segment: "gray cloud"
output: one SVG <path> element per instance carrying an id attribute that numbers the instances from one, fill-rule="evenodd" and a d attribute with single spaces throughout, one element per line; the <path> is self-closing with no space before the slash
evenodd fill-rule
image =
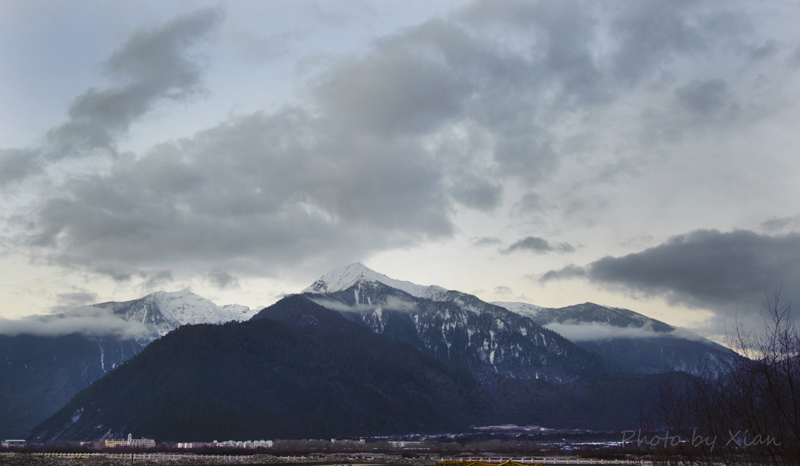
<path id="1" fill-rule="evenodd" d="M 97 294 L 95 293 L 84 290 L 67 293 L 62 293 L 58 295 L 58 304 L 50 309 L 54 313 L 61 313 L 83 306 L 90 304 L 95 303 L 97 299 Z"/>
<path id="2" fill-rule="evenodd" d="M 518 204 L 515 208 L 515 210 L 523 214 L 528 214 L 540 212 L 545 208 L 544 203 L 542 197 L 538 194 L 534 192 L 529 192 L 522 196 L 522 197 Z"/>
<path id="3" fill-rule="evenodd" d="M 680 87 L 675 90 L 675 95 L 682 106 L 698 116 L 706 118 L 733 118 L 738 111 L 738 107 L 733 101 L 726 82 L 720 79 L 698 80 L 694 79 L 688 84 Z"/>
<path id="4" fill-rule="evenodd" d="M 760 227 L 767 231 L 772 233 L 789 230 L 797 230 L 800 226 L 800 215 L 795 215 L 797 216 L 771 218 L 761 223 Z"/>
<path id="5" fill-rule="evenodd" d="M 155 103 L 162 100 L 183 101 L 198 92 L 202 68 L 196 61 L 189 58 L 187 50 L 211 31 L 221 21 L 223 14 L 219 9 L 204 9 L 178 18 L 160 27 L 134 33 L 123 47 L 116 51 L 105 64 L 105 71 L 109 76 L 122 83 L 119 87 L 100 90 L 90 89 L 73 102 L 69 110 L 70 121 L 50 131 L 48 136 L 57 147 L 57 156 L 70 156 L 83 150 L 97 148 L 111 148 L 116 137 L 127 132 L 130 124 L 150 110 Z"/>
<path id="6" fill-rule="evenodd" d="M 660 296 L 676 304 L 707 308 L 718 312 L 720 318 L 729 317 L 733 320 L 737 313 L 745 317 L 759 315 L 764 298 L 782 289 L 783 300 L 799 302 L 800 295 L 800 233 L 772 236 L 741 230 L 725 233 L 714 230 L 698 230 L 687 234 L 676 236 L 661 245 L 621 257 L 606 257 L 591 263 L 584 268 L 573 266 L 557 271 L 550 271 L 542 277 L 543 281 L 581 277 L 602 285 L 648 296 Z"/>
<path id="7" fill-rule="evenodd" d="M 206 279 L 217 287 L 221 289 L 230 288 L 239 289 L 239 283 L 238 279 L 227 272 L 219 269 L 215 269 L 206 274 Z"/>
<path id="8" fill-rule="evenodd" d="M 145 279 L 142 285 L 143 289 L 147 290 L 150 289 L 157 289 L 165 285 L 173 282 L 174 280 L 173 274 L 171 270 L 155 270 L 145 273 L 140 273 Z"/>
<path id="9" fill-rule="evenodd" d="M 571 264 L 559 270 L 551 270 L 547 272 L 540 277 L 536 277 L 530 274 L 528 278 L 534 279 L 538 278 L 541 282 L 545 282 L 553 280 L 571 279 L 580 278 L 587 278 L 588 273 L 586 268 Z"/>
<path id="10" fill-rule="evenodd" d="M 529 251 L 537 253 L 545 253 L 552 252 L 567 253 L 574 252 L 575 248 L 571 245 L 567 243 L 559 243 L 555 244 L 539 237 L 528 236 L 511 244 L 509 247 L 502 251 L 507 254 L 518 251 Z"/>
<path id="11" fill-rule="evenodd" d="M 481 237 L 474 239 L 472 245 L 479 247 L 488 246 L 492 246 L 497 245 L 502 243 L 502 240 L 496 237 Z"/>
<path id="12" fill-rule="evenodd" d="M 525 215 L 542 211 L 543 200 L 531 191 L 554 175 L 566 160 L 607 137 L 595 124 L 637 92 L 654 93 L 693 114 L 723 111 L 733 105 L 736 89 L 726 81 L 679 73 L 688 66 L 679 60 L 703 60 L 720 50 L 738 50 L 749 27 L 748 15 L 725 2 L 697 5 L 692 2 L 477 1 L 458 11 L 380 39 L 362 56 L 335 57 L 305 84 L 307 101 L 275 110 L 238 116 L 186 138 L 162 143 L 141 154 L 116 154 L 108 172 L 71 174 L 35 202 L 13 244 L 57 264 L 86 269 L 121 280 L 139 276 L 156 283 L 186 270 L 219 270 L 205 277 L 223 287 L 233 283 L 230 273 L 268 275 L 283 266 L 335 266 L 380 250 L 448 237 L 454 233 L 454 212 L 461 207 L 489 212 L 501 207 L 506 185 L 513 181 L 528 192 L 517 209 Z M 202 64 L 192 49 L 222 21 L 220 10 L 197 11 L 154 29 L 137 32 L 110 57 L 103 68 L 118 86 L 87 91 L 72 102 L 68 121 L 48 133 L 50 160 L 114 150 L 114 141 L 160 102 L 185 102 L 202 92 Z M 0 155 L 0 183 L 39 173 L 45 160 L 11 148 Z M 573 252 L 575 247 L 530 236 L 511 245 L 506 251 Z M 626 140 L 650 129 L 637 115 L 622 123 Z M 610 156 L 597 162 L 604 172 L 629 167 L 624 156 Z M 767 64 L 783 56 L 777 51 L 765 50 L 760 61 Z M 752 58 L 753 47 L 741 48 L 743 60 Z M 694 122 L 679 121 L 672 130 L 677 132 Z M 603 183 L 617 183 L 616 176 L 600 176 Z M 592 206 L 605 206 L 604 199 L 592 199 Z M 677 75 L 666 85 L 663 74 Z M 564 199 L 563 205 L 578 205 L 574 199 Z"/>
<path id="13" fill-rule="evenodd" d="M 155 104 L 162 101 L 183 102 L 200 92 L 201 65 L 186 52 L 201 39 L 209 34 L 224 16 L 219 9 L 204 9 L 178 18 L 160 27 L 136 32 L 104 65 L 105 73 L 117 82 L 119 86 L 102 89 L 91 88 L 75 99 L 68 109 L 69 121 L 47 131 L 45 146 L 27 150 L 5 150 L 0 153 L 0 183 L 8 183 L 38 173 L 46 164 L 61 159 L 79 157 L 94 154 L 98 150 L 114 153 L 115 139 L 127 132 L 131 124 L 152 109 Z"/>
<path id="14" fill-rule="evenodd" d="M 330 251 L 334 261 L 344 261 L 354 248 L 370 249 L 402 244 L 414 238 L 447 235 L 452 229 L 444 214 L 446 206 L 435 168 L 427 166 L 421 154 L 375 142 L 334 140 L 322 133 L 308 141 L 308 131 L 317 124 L 299 109 L 269 116 L 258 114 L 236 119 L 188 139 L 156 147 L 143 157 L 118 159 L 109 175 L 76 178 L 63 186 L 64 196 L 46 201 L 39 210 L 36 227 L 27 238 L 28 245 L 42 251 L 59 264 L 88 267 L 98 272 L 162 268 L 183 265 L 215 263 L 222 267 L 256 273 L 265 262 L 284 265 L 320 257 L 321 251 Z"/>
<path id="15" fill-rule="evenodd" d="M 16 149 L 0 149 L 0 187 L 7 185 L 13 182 L 27 177 L 40 171 L 41 169 L 41 164 L 37 157 L 37 151 Z"/>
<path id="16" fill-rule="evenodd" d="M 455 201 L 465 206 L 478 210 L 489 211 L 493 210 L 500 204 L 502 191 L 502 186 L 497 182 L 478 177 L 466 177 L 459 180 L 458 184 L 451 189 L 451 193 Z"/>

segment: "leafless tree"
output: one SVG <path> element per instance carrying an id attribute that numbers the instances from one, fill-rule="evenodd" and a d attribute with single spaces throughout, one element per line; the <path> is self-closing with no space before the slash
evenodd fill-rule
<path id="1" fill-rule="evenodd" d="M 760 331 L 745 330 L 740 324 L 734 330 L 733 346 L 744 358 L 722 373 L 707 373 L 679 384 L 672 383 L 663 388 L 660 409 L 668 429 L 682 440 L 675 449 L 663 449 L 665 462 L 673 463 L 707 465 L 716 464 L 775 464 L 800 465 L 800 336 L 794 322 L 789 303 L 781 304 L 780 293 L 776 292 L 764 302 L 762 313 L 764 325 Z"/>

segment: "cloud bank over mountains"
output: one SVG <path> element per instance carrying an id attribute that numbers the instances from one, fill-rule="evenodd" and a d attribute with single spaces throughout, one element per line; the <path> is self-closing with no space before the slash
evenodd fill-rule
<path id="1" fill-rule="evenodd" d="M 1 245 L 38 261 L 127 281 L 169 282 L 175 276 L 198 273 L 220 288 L 237 285 L 239 276 L 272 276 L 282 268 L 311 266 L 324 270 L 383 251 L 452 239 L 464 229 L 458 219 L 464 212 L 489 215 L 501 222 L 523 223 L 528 230 L 500 252 L 550 253 L 569 261 L 577 246 L 601 258 L 611 247 L 564 233 L 605 223 L 629 224 L 632 236 L 671 221 L 673 238 L 659 246 L 547 272 L 544 281 L 577 277 L 632 293 L 665 297 L 674 303 L 718 309 L 799 279 L 795 264 L 800 247 L 796 234 L 769 236 L 741 229 L 725 233 L 697 228 L 734 229 L 703 222 L 712 216 L 725 226 L 763 209 L 762 221 L 795 218 L 798 209 L 784 208 L 796 165 L 787 156 L 797 141 L 788 122 L 798 115 L 800 43 L 792 25 L 799 8 L 793 3 L 634 1 L 615 2 L 479 0 L 378 39 L 363 53 L 333 56 L 300 78 L 301 99 L 252 113 L 221 117 L 220 123 L 133 153 L 118 150 L 133 129 L 159 106 L 190 103 L 215 90 L 204 87 L 209 45 L 225 39 L 226 10 L 201 9 L 133 33 L 101 66 L 113 86 L 87 89 L 69 105 L 67 121 L 44 132 L 41 146 L 0 149 L 0 182 L 6 194 L 26 192 L 4 211 Z M 777 172 L 781 182 L 754 195 L 767 177 Z"/>
<path id="2" fill-rule="evenodd" d="M 621 257 L 608 256 L 584 266 L 571 266 L 548 272 L 541 277 L 543 281 L 574 278 L 584 278 L 601 285 L 619 289 L 627 293 L 661 296 L 674 303 L 694 307 L 708 308 L 718 311 L 721 319 L 758 319 L 763 308 L 760 303 L 769 303 L 775 293 L 780 293 L 784 302 L 800 302 L 800 292 L 796 289 L 800 280 L 800 233 L 773 236 L 740 230 L 724 233 L 714 230 L 698 230 L 687 234 L 676 236 L 661 245 Z"/>

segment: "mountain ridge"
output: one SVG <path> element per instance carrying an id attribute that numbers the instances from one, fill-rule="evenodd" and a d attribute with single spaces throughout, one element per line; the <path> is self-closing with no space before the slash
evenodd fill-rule
<path id="1" fill-rule="evenodd" d="M 0 402 L 0 438 L 17 438 L 54 413 L 76 394 L 138 353 L 153 341 L 184 325 L 246 320 L 256 311 L 240 305 L 220 306 L 187 290 L 173 292 L 156 292 L 134 300 L 119 302 L 107 302 L 78 308 L 59 314 L 32 317 L 25 322 L 26 327 L 13 334 L 0 334 Z"/>
<path id="2" fill-rule="evenodd" d="M 361 274 L 345 283 L 350 287 L 338 286 L 328 287 L 321 278 L 313 289 L 333 289 L 338 291 L 322 293 L 317 292 L 301 294 L 318 304 L 337 310 L 350 319 L 358 321 L 375 332 L 397 341 L 405 342 L 453 367 L 465 367 L 478 373 L 488 373 L 527 379 L 550 379 L 556 381 L 570 380 L 580 375 L 604 370 L 605 365 L 601 358 L 587 352 L 554 332 L 543 328 L 527 317 L 517 315 L 501 307 L 484 302 L 472 295 L 451 290 L 436 295 L 435 299 L 413 296 L 402 290 L 375 279 L 373 274 Z"/>
<path id="3" fill-rule="evenodd" d="M 526 315 L 544 327 L 559 333 L 585 349 L 599 355 L 626 372 L 651 374 L 675 371 L 684 371 L 695 375 L 724 372 L 741 357 L 728 348 L 694 334 L 687 330 L 676 327 L 627 309 L 607 306 L 588 302 L 561 308 L 546 308 L 520 303 L 496 303 L 522 315 Z"/>
<path id="4" fill-rule="evenodd" d="M 405 345 L 390 341 L 298 294 L 280 300 L 249 321 L 223 324 L 184 326 L 153 343 L 126 364 L 81 392 L 58 412 L 31 432 L 30 440 L 79 440 L 125 433 L 179 441 L 225 438 L 308 438 L 359 435 L 383 435 L 400 432 L 435 431 L 467 428 L 472 421 L 489 419 L 490 405 L 468 374 L 451 372 L 437 361 Z"/>
<path id="5" fill-rule="evenodd" d="M 183 328 L 183 334 L 227 341 L 220 348 L 203 347 L 204 354 L 225 360 L 225 352 L 247 356 L 236 339 L 220 336 L 238 324 L 246 335 L 251 335 L 248 325 L 265 320 L 276 322 L 296 332 L 279 351 L 283 355 L 291 355 L 291 345 L 303 345 L 301 334 L 315 338 L 315 350 L 304 355 L 316 358 L 325 351 L 319 342 L 352 342 L 325 335 L 343 335 L 348 328 L 352 337 L 393 346 L 392 354 L 402 358 L 430 358 L 450 372 L 476 380 L 480 399 L 488 399 L 494 421 L 544 422 L 561 425 L 570 418 L 584 427 L 632 425 L 632 413 L 624 409 L 627 396 L 644 406 L 652 402 L 660 375 L 677 369 L 695 373 L 698 362 L 691 359 L 708 353 L 722 368 L 729 354 L 720 355 L 712 345 L 680 337 L 673 327 L 632 311 L 587 303 L 554 310 L 523 303 L 487 303 L 473 295 L 436 286 L 424 286 L 391 278 L 357 263 L 328 272 L 298 294 L 288 296 L 267 308 L 252 310 L 243 306 L 218 306 L 186 290 L 171 293 L 156 292 L 134 301 L 101 303 L 92 308 L 141 325 L 150 325 L 151 337 L 172 342 L 174 353 L 183 351 L 179 345 L 192 340 L 168 336 Z M 104 359 L 104 349 L 90 338 L 82 337 L 85 357 L 103 373 L 122 363 Z M 216 365 L 217 375 L 206 373 L 201 359 L 191 359 L 195 375 L 228 379 L 226 364 Z M 592 404 L 593 390 L 601 390 L 605 405 L 619 408 L 617 417 Z M 224 325 L 203 323 L 221 309 L 236 317 Z M 590 338 L 570 340 L 561 332 L 577 328 L 592 330 Z M 558 401 L 572 406 L 569 416 L 563 417 L 551 406 Z M 234 365 L 237 376 L 247 386 L 248 368 Z M 240 396 L 238 413 L 248 420 L 247 402 Z M 618 333 L 612 338 L 603 337 L 596 331 L 611 328 Z M 219 386 L 213 391 L 224 398 L 230 396 Z M 418 394 L 421 386 L 411 385 L 406 388 Z M 385 405 L 386 413 L 398 414 L 391 406 Z M 180 393 L 172 393 L 170 400 L 180 400 Z M 111 392 L 91 396 L 115 397 Z M 624 335 L 631 330 L 645 335 Z M 257 364 L 272 364 L 258 359 Z"/>

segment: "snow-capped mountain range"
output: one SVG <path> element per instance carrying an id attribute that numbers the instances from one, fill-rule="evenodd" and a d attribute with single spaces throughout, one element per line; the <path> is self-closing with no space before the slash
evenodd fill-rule
<path id="1" fill-rule="evenodd" d="M 375 332 L 390 339 L 407 343 L 451 366 L 468 368 L 475 373 L 525 379 L 569 380 L 579 375 L 604 370 L 604 363 L 600 358 L 583 350 L 556 333 L 540 326 L 531 319 L 511 312 L 506 309 L 483 301 L 472 295 L 435 286 L 422 286 L 392 279 L 369 269 L 359 262 L 327 273 L 304 291 L 303 295 L 320 305 L 341 312 L 348 318 L 359 321 Z"/>
<path id="2" fill-rule="evenodd" d="M 528 396 L 543 387 L 577 383 L 587 376 L 604 378 L 618 372 L 653 374 L 679 370 L 694 373 L 723 370 L 737 356 L 728 349 L 632 311 L 588 303 L 556 309 L 521 303 L 489 303 L 463 292 L 397 280 L 356 263 L 328 272 L 300 293 L 266 308 L 253 309 L 237 305 L 220 306 L 187 290 L 172 292 L 156 292 L 133 301 L 100 303 L 58 315 L 41 317 L 40 325 L 69 330 L 31 335 L 0 335 L 0 361 L 0 393 L 7 392 L 26 402 L 0 408 L 0 431 L 7 436 L 19 436 L 68 401 L 70 397 L 138 353 L 152 342 L 183 326 L 270 319 L 288 326 L 318 326 L 320 331 L 332 322 L 343 320 L 434 358 L 452 370 L 469 372 L 510 416 L 515 412 L 518 400 L 533 400 L 529 408 L 536 412 L 546 407 Z M 316 314 L 302 315 L 309 309 L 316 309 Z"/>
<path id="3" fill-rule="evenodd" d="M 116 316 L 130 322 L 142 323 L 157 336 L 162 336 L 183 325 L 206 324 L 216 324 L 234 321 L 247 321 L 260 310 L 236 304 L 221 307 L 210 301 L 188 290 L 172 292 L 156 292 L 139 299 L 125 302 L 109 302 L 96 304 L 91 307 L 109 310 Z"/>
<path id="4" fill-rule="evenodd" d="M 561 308 L 547 308 L 526 303 L 506 302 L 487 303 L 472 295 L 436 286 L 423 286 L 390 278 L 357 262 L 327 273 L 302 292 L 319 304 L 357 316 L 375 332 L 408 342 L 446 362 L 456 363 L 511 377 L 568 379 L 571 373 L 586 373 L 588 367 L 606 371 L 605 363 L 627 372 L 656 373 L 680 370 L 692 373 L 723 371 L 737 356 L 731 350 L 686 331 L 630 310 L 587 303 Z M 591 361 L 572 349 L 575 345 L 604 360 Z"/>

